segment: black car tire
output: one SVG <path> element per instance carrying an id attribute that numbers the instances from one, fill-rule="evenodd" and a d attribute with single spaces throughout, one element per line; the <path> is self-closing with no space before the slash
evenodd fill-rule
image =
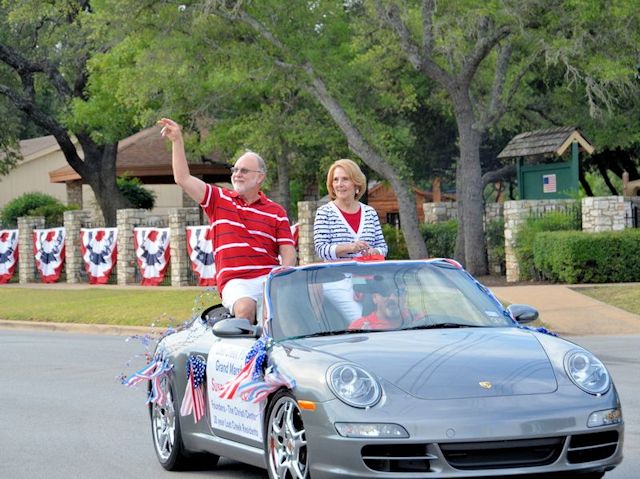
<path id="1" fill-rule="evenodd" d="M 265 441 L 265 452 L 268 475 L 272 479 L 288 478 L 293 479 L 310 479 L 306 433 L 303 422 L 301 413 L 296 400 L 288 390 L 280 390 L 272 399 L 267 415 Z"/>
<path id="2" fill-rule="evenodd" d="M 159 405 L 154 403 L 150 404 L 150 414 L 152 434 L 156 455 L 163 468 L 170 471 L 190 470 L 215 467 L 219 460 L 219 456 L 205 453 L 188 453 L 185 449 L 182 441 L 178 402 L 175 394 L 173 385 L 170 385 L 167 378 L 162 378 L 161 385 L 166 391 L 166 401 L 164 405 Z"/>

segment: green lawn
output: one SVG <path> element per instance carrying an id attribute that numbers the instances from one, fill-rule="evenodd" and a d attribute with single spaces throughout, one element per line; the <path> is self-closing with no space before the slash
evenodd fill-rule
<path id="1" fill-rule="evenodd" d="M 635 314 L 640 315 L 640 285 L 635 284 L 631 285 L 612 285 L 594 286 L 574 288 L 574 291 Z"/>
<path id="2" fill-rule="evenodd" d="M 11 320 L 38 321 L 70 323 L 131 325 L 140 326 L 159 326 L 178 325 L 191 317 L 194 311 L 200 311 L 205 307 L 219 302 L 218 295 L 210 291 L 204 292 L 201 288 L 185 289 L 176 289 L 161 287 L 145 289 L 120 289 L 100 287 L 81 289 L 6 288 L 0 287 L 0 319 Z"/>
<path id="3" fill-rule="evenodd" d="M 159 326 L 178 325 L 191 317 L 193 313 L 219 302 L 218 294 L 210 291 L 204 292 L 201 288 L 185 289 L 174 289 L 169 287 L 120 289 L 105 287 L 47 289 L 39 287 L 0 287 L 0 319 L 11 320 L 40 321 L 71 323 L 129 325 L 142 326 Z M 640 315 L 640 285 L 608 285 L 575 288 L 575 291 L 636 314 Z"/>

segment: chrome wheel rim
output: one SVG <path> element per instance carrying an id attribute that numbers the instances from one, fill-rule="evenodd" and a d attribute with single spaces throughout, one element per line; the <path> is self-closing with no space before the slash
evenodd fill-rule
<path id="1" fill-rule="evenodd" d="M 157 453 L 162 462 L 166 462 L 169 458 L 173 450 L 175 442 L 175 423 L 176 419 L 171 390 L 166 385 L 166 381 L 163 381 L 161 385 L 166 391 L 166 399 L 164 405 L 153 404 L 152 409 L 152 422 L 154 442 Z"/>
<path id="2" fill-rule="evenodd" d="M 290 397 L 282 397 L 274 406 L 271 413 L 268 428 L 268 452 L 269 462 L 268 466 L 272 477 L 282 479 L 302 479 L 308 477 L 308 462 L 306 434 L 299 409 L 295 401 Z"/>

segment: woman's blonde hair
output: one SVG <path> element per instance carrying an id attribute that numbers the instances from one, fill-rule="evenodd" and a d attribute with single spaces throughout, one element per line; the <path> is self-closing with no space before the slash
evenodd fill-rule
<path id="1" fill-rule="evenodd" d="M 365 191 L 366 178 L 358 165 L 353 161 L 349 159 L 341 159 L 334 162 L 329 169 L 326 180 L 326 184 L 329 195 L 332 200 L 336 198 L 335 191 L 333 187 L 333 178 L 334 172 L 337 167 L 341 167 L 346 173 L 355 186 L 355 199 L 358 200 L 362 197 Z"/>

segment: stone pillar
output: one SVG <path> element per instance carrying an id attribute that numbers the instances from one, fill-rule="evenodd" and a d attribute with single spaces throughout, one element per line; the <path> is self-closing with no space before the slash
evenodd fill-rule
<path id="1" fill-rule="evenodd" d="M 73 180 L 66 182 L 67 204 L 68 206 L 75 205 L 79 207 L 79 208 L 83 208 L 83 201 L 82 180 Z"/>
<path id="2" fill-rule="evenodd" d="M 191 266 L 187 248 L 186 226 L 191 225 L 198 224 L 199 218 L 199 208 L 194 207 L 192 208 L 173 208 L 168 211 L 170 234 L 170 242 L 171 254 L 170 258 L 171 266 L 171 286 L 188 286 L 188 272 Z"/>
<path id="3" fill-rule="evenodd" d="M 192 208 L 194 207 L 199 208 L 199 206 L 196 201 L 194 201 L 183 189 L 182 191 L 182 206 L 185 208 Z"/>
<path id="4" fill-rule="evenodd" d="M 88 220 L 91 216 L 91 212 L 86 210 L 72 210 L 63 212 L 66 237 L 65 246 L 65 258 L 67 283 L 73 284 L 82 282 L 79 271 L 85 267 L 82 257 L 80 235 L 80 230 L 84 222 Z"/>
<path id="5" fill-rule="evenodd" d="M 299 227 L 298 250 L 298 262 L 301 265 L 322 261 L 316 256 L 313 241 L 313 228 L 316 210 L 319 206 L 318 201 L 300 201 L 298 204 L 298 221 Z"/>
<path id="6" fill-rule="evenodd" d="M 136 284 L 135 275 L 136 261 L 134 241 L 134 227 L 143 224 L 147 211 L 143 209 L 122 209 L 117 211 L 117 222 L 118 234 L 117 245 L 118 249 L 117 268 L 117 281 L 118 285 Z"/>
<path id="7" fill-rule="evenodd" d="M 18 223 L 19 263 L 19 284 L 25 284 L 35 282 L 36 277 L 35 270 L 35 257 L 33 247 L 33 229 L 43 229 L 45 225 L 45 218 L 41 216 L 36 217 L 22 217 L 18 218 Z"/>
<path id="8" fill-rule="evenodd" d="M 425 218 L 425 223 L 435 224 L 440 223 L 457 218 L 457 206 L 456 202 L 427 202 L 422 204 Z"/>
<path id="9" fill-rule="evenodd" d="M 595 232 L 608 231 L 620 231 L 625 229 L 625 199 L 620 196 L 608 196 L 606 197 L 586 197 L 582 199 L 582 227 L 583 231 Z"/>

